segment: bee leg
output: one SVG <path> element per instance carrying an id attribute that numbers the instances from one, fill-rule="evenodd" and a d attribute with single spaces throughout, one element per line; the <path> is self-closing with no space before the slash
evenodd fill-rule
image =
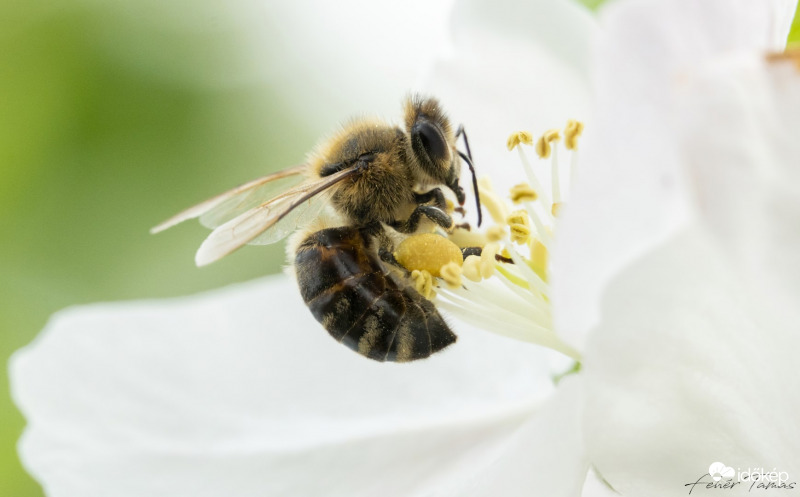
<path id="1" fill-rule="evenodd" d="M 481 256 L 482 252 L 482 247 L 461 247 L 462 254 L 464 259 L 472 255 Z M 500 254 L 495 254 L 495 260 L 503 263 L 514 264 L 513 260 Z"/>
<path id="2" fill-rule="evenodd" d="M 404 273 L 411 274 L 395 259 L 393 252 L 393 244 L 391 238 L 388 236 L 380 222 L 372 222 L 361 227 L 360 230 L 365 239 L 377 243 L 377 249 L 379 257 L 383 262 L 391 265 L 403 270 Z"/>
<path id="3" fill-rule="evenodd" d="M 396 269 L 400 270 L 405 276 L 410 277 L 412 273 L 406 268 L 399 263 L 392 252 L 389 250 L 383 248 L 379 250 L 379 257 L 383 262 L 392 266 Z"/>
<path id="4" fill-rule="evenodd" d="M 424 215 L 433 222 L 445 229 L 450 229 L 453 225 L 453 221 L 451 217 L 439 208 L 427 205 L 419 205 L 412 213 L 406 221 L 394 221 L 388 224 L 400 233 L 413 233 L 417 231 L 421 216 Z"/>
<path id="5" fill-rule="evenodd" d="M 482 253 L 482 247 L 462 247 L 461 250 L 464 259 L 472 255 L 475 255 L 479 257 Z"/>
<path id="6" fill-rule="evenodd" d="M 445 210 L 447 206 L 445 198 L 443 193 L 440 188 L 435 188 L 423 194 L 415 194 L 415 200 L 417 204 L 427 204 L 432 201 L 434 201 L 432 205 L 442 210 Z"/>
<path id="7" fill-rule="evenodd" d="M 454 181 L 447 184 L 447 187 L 452 191 L 453 191 L 456 196 L 459 206 L 463 206 L 466 199 L 465 194 L 463 188 L 459 185 L 458 180 L 454 180 Z"/>

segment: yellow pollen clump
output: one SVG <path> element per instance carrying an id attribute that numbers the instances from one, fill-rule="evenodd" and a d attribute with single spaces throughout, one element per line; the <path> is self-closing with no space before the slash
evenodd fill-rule
<path id="1" fill-rule="evenodd" d="M 433 289 L 433 277 L 428 271 L 422 270 L 415 270 L 411 272 L 411 277 L 414 283 L 415 288 L 417 292 L 427 299 L 431 299 L 435 295 L 435 291 Z"/>
<path id="2" fill-rule="evenodd" d="M 522 143 L 522 144 L 533 145 L 533 138 L 531 133 L 527 131 L 518 131 L 510 135 L 507 141 L 507 147 L 509 151 L 513 150 L 517 146 Z"/>
<path id="3" fill-rule="evenodd" d="M 439 272 L 441 277 L 447 284 L 450 288 L 459 288 L 462 284 L 462 278 L 461 280 L 462 271 L 461 266 L 453 262 L 449 262 L 441 267 Z"/>
<path id="4" fill-rule="evenodd" d="M 486 236 L 487 240 L 491 242 L 495 242 L 499 241 L 503 239 L 505 235 L 505 230 L 502 226 L 498 225 L 494 225 L 489 227 L 486 232 Z"/>
<path id="5" fill-rule="evenodd" d="M 508 224 L 510 228 L 510 236 L 513 243 L 524 244 L 529 240 L 531 232 L 530 225 L 530 220 L 526 211 L 522 210 L 518 210 L 511 213 L 507 219 Z"/>
<path id="6" fill-rule="evenodd" d="M 455 204 L 448 198 L 445 199 L 446 207 L 445 205 L 447 214 L 451 214 L 454 212 L 455 208 Z"/>
<path id="7" fill-rule="evenodd" d="M 560 213 L 563 203 L 559 202 L 556 202 L 552 204 L 551 208 L 551 212 L 554 217 L 558 217 Z"/>
<path id="8" fill-rule="evenodd" d="M 496 262 L 495 257 L 499 250 L 499 245 L 495 243 L 488 243 L 482 250 L 479 267 L 481 276 L 484 278 L 488 278 L 492 276 L 495 270 L 495 264 Z"/>
<path id="9" fill-rule="evenodd" d="M 567 124 L 564 130 L 565 143 L 565 147 L 570 150 L 577 150 L 577 138 L 581 136 L 585 125 L 581 122 L 576 120 L 568 120 Z"/>
<path id="10" fill-rule="evenodd" d="M 533 202 L 537 200 L 538 196 L 536 192 L 529 184 L 525 183 L 521 183 L 512 187 L 510 191 L 510 197 L 513 203 L 529 202 Z"/>
<path id="11" fill-rule="evenodd" d="M 469 255 L 464 261 L 462 267 L 462 275 L 468 279 L 475 282 L 479 282 L 482 278 L 480 269 L 481 261 L 481 257 L 474 255 Z"/>
<path id="12" fill-rule="evenodd" d="M 401 242 L 394 254 L 395 259 L 404 267 L 410 271 L 428 271 L 433 277 L 439 277 L 441 267 L 451 262 L 460 266 L 464 257 L 459 247 L 445 237 L 432 233 L 424 233 L 410 236 Z"/>

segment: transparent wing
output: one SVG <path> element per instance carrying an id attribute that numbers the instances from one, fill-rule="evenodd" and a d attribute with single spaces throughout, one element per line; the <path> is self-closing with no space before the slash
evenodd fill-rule
<path id="1" fill-rule="evenodd" d="M 247 243 L 254 245 L 268 245 L 280 241 L 298 229 L 309 224 L 318 218 L 328 203 L 331 191 L 330 190 L 319 193 L 307 200 L 293 209 L 278 222 Z"/>
<path id="2" fill-rule="evenodd" d="M 198 266 L 206 265 L 219 259 L 248 243 L 267 244 L 277 242 L 296 229 L 299 223 L 308 221 L 318 214 L 327 201 L 330 194 L 327 190 L 337 183 L 358 173 L 359 169 L 349 168 L 316 181 L 305 183 L 245 212 L 217 227 L 206 239 L 198 250 L 195 259 Z"/>
<path id="3" fill-rule="evenodd" d="M 213 229 L 249 210 L 259 205 L 303 181 L 306 168 L 304 163 L 254 180 L 239 186 L 187 209 L 179 213 L 151 229 L 151 233 L 158 233 L 189 219 L 200 218 L 200 222 L 205 226 Z"/>

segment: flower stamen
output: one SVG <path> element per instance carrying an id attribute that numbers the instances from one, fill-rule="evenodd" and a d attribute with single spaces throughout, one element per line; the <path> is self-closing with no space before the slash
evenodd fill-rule
<path id="1" fill-rule="evenodd" d="M 490 215 L 495 223 L 502 225 L 508 214 L 505 204 L 494 192 L 492 188 L 491 183 L 488 179 L 484 177 L 479 180 L 478 184 L 482 205 L 489 211 Z"/>
<path id="2" fill-rule="evenodd" d="M 472 323 L 502 335 L 545 346 L 580 361 L 580 354 L 560 339 L 553 329 L 548 272 L 548 250 L 553 240 L 555 223 L 563 204 L 558 156 L 561 137 L 559 130 L 549 130 L 534 145 L 529 132 L 515 132 L 506 140 L 509 151 L 516 148 L 528 181 L 514 186 L 510 191 L 510 201 L 522 208 L 509 212 L 508 204 L 495 193 L 489 180 L 483 177 L 479 182 L 479 192 L 495 224 L 484 230 L 480 255 L 469 255 L 461 264 L 451 260 L 439 268 L 438 274 L 445 284 L 440 286 L 434 300 L 442 309 L 466 316 Z M 534 172 L 523 145 L 533 145 L 538 157 L 551 160 L 551 186 L 552 202 Z M 583 130 L 583 124 L 571 119 L 564 130 L 564 147 L 571 152 L 570 187 L 574 184 L 573 175 L 577 167 L 577 140 Z M 455 232 L 450 237 L 463 243 L 468 239 L 463 233 Z M 475 240 L 475 233 L 471 233 L 470 240 Z"/>
<path id="3" fill-rule="evenodd" d="M 549 212 L 549 207 L 551 203 L 550 199 L 543 188 L 542 185 L 535 174 L 526 154 L 521 146 L 516 147 L 521 162 L 529 183 L 534 191 L 538 193 L 538 198 Z M 545 141 L 545 142 L 549 148 L 549 142 Z"/>
<path id="4" fill-rule="evenodd" d="M 441 277 L 450 288 L 457 288 L 461 287 L 463 282 L 462 277 L 462 270 L 460 265 L 454 262 L 449 262 L 440 268 L 439 272 Z"/>
<path id="5" fill-rule="evenodd" d="M 550 149 L 551 161 L 551 178 L 552 198 L 554 203 L 561 203 L 561 193 L 559 172 L 558 159 L 558 147 L 549 145 L 560 141 L 560 135 L 558 130 L 548 130 L 542 137 L 540 141 L 542 140 L 547 142 Z"/>
<path id="6" fill-rule="evenodd" d="M 417 292 L 427 299 L 432 299 L 436 294 L 433 288 L 433 277 L 427 270 L 413 270 L 411 273 L 411 277 Z"/>
<path id="7" fill-rule="evenodd" d="M 513 243 L 524 244 L 528 243 L 531 234 L 530 225 L 530 218 L 525 210 L 518 210 L 511 213 L 507 219 L 510 230 L 510 237 Z"/>
<path id="8" fill-rule="evenodd" d="M 569 119 L 564 130 L 565 142 L 565 147 L 571 151 L 570 164 L 570 188 L 574 187 L 577 176 L 577 171 L 578 149 L 577 145 L 578 139 L 582 134 L 585 125 L 580 121 Z"/>
<path id="9" fill-rule="evenodd" d="M 538 199 L 538 195 L 534 189 L 530 185 L 526 183 L 519 183 L 511 188 L 510 193 L 510 197 L 512 202 L 516 204 L 522 202 L 534 202 Z"/>

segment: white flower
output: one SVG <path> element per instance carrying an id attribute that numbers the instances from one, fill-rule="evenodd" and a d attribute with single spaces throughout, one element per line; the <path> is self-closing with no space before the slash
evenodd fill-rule
<path id="1" fill-rule="evenodd" d="M 579 495 L 590 464 L 622 495 L 679 495 L 717 460 L 733 468 L 764 467 L 800 475 L 800 436 L 795 420 L 800 380 L 791 363 L 800 341 L 796 332 L 800 243 L 797 157 L 800 145 L 792 136 L 800 121 L 800 74 L 791 61 L 767 59 L 766 51 L 782 49 L 794 2 L 755 0 L 621 0 L 604 12 L 594 58 L 594 109 L 581 153 L 580 178 L 556 232 L 552 264 L 555 329 L 583 353 L 585 370 L 552 388 L 542 350 L 459 326 L 459 344 L 427 361 L 401 365 L 367 362 L 330 340 L 280 278 L 173 301 L 99 305 L 60 312 L 34 344 L 17 354 L 12 362 L 13 395 L 30 423 L 20 446 L 23 462 L 53 496 L 215 495 Z M 459 3 L 454 51 L 434 73 L 452 82 L 452 114 L 468 122 L 476 159 L 493 173 L 512 161 L 498 154 L 509 131 L 528 126 L 555 127 L 582 108 L 550 111 L 549 101 L 573 103 L 557 84 L 547 84 L 553 93 L 501 92 L 529 77 L 565 83 L 562 89 L 581 92 L 580 78 L 558 60 L 592 21 L 562 3 L 549 18 L 538 2 L 526 10 L 484 10 Z M 502 119 L 511 97 L 526 122 Z M 536 72 L 549 62 L 554 72 Z M 607 492 L 602 485 L 583 492 Z"/>

